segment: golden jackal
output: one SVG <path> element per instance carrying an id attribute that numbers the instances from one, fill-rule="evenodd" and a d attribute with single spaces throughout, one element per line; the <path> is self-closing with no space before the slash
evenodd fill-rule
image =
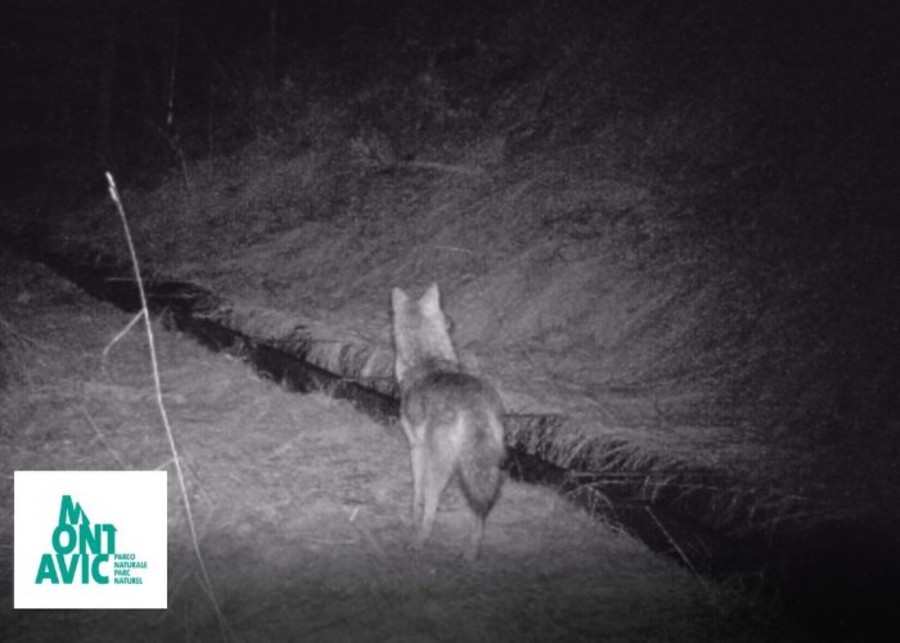
<path id="1" fill-rule="evenodd" d="M 396 287 L 392 292 L 394 341 L 396 352 L 395 372 L 401 393 L 401 424 L 410 444 L 414 488 L 412 513 L 419 530 L 413 545 L 419 550 L 431 534 L 441 494 L 455 475 L 474 515 L 474 526 L 465 558 L 472 560 L 477 557 L 486 518 L 498 497 L 503 480 L 500 468 L 504 455 L 504 441 L 501 417 L 503 410 L 499 395 L 488 382 L 465 372 L 459 363 L 449 335 L 448 324 L 441 307 L 438 287 L 433 283 L 418 301 L 412 301 L 406 293 Z"/>

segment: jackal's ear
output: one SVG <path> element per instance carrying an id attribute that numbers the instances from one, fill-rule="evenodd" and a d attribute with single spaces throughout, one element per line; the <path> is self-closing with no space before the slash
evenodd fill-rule
<path id="1" fill-rule="evenodd" d="M 425 292 L 420 301 L 421 310 L 427 314 L 429 312 L 436 314 L 441 310 L 440 305 L 440 295 L 437 283 L 432 283 Z"/>
<path id="2" fill-rule="evenodd" d="M 392 305 L 394 312 L 405 308 L 409 300 L 408 295 L 404 291 L 399 288 L 392 288 Z"/>

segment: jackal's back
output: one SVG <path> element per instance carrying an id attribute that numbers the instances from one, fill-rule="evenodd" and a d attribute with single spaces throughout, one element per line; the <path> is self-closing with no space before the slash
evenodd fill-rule
<path id="1" fill-rule="evenodd" d="M 403 396 L 402 411 L 412 426 L 418 429 L 420 437 L 433 457 L 457 471 L 462 488 L 473 510 L 482 517 L 488 513 L 496 500 L 502 483 L 501 464 L 504 458 L 504 443 L 502 421 L 503 407 L 498 393 L 488 382 L 476 376 L 458 371 L 432 370 L 413 380 Z"/>

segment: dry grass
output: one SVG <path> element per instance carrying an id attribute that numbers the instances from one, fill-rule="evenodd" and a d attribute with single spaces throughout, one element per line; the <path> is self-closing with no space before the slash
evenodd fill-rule
<path id="1" fill-rule="evenodd" d="M 408 553 L 410 486 L 405 442 L 397 428 L 374 424 L 344 404 L 320 395 L 299 397 L 253 377 L 246 365 L 208 353 L 176 334 L 156 333 L 163 394 L 182 457 L 202 550 L 223 611 L 236 640 L 490 640 L 506 641 L 608 639 L 630 641 L 746 640 L 747 624 L 764 617 L 757 634 L 774 627 L 771 616 L 752 608 L 746 595 L 723 587 L 707 588 L 673 564 L 651 554 L 637 542 L 573 509 L 551 492 L 509 482 L 488 527 L 484 556 L 473 568 L 458 565 L 468 522 L 460 497 L 440 514 L 434 541 L 421 556 Z M 2 478 L 10 488 L 13 469 L 169 467 L 171 457 L 157 412 L 144 338 L 134 333 L 124 336 L 103 358 L 103 349 L 127 321 L 125 315 L 76 293 L 59 302 L 66 286 L 54 276 L 3 258 L 3 268 L 37 274 L 29 304 L 11 304 L 22 284 L 3 285 L 4 318 L 12 329 L 27 324 L 36 341 L 13 349 L 30 379 L 4 387 L 0 407 L 7 458 Z M 200 580 L 180 492 L 172 480 L 169 507 L 169 611 L 11 613 L 4 620 L 5 641 L 52 640 L 57 637 L 115 640 L 125 627 L 139 640 L 220 638 L 215 614 Z M 9 543 L 12 490 L 8 488 L 0 532 Z M 58 343 L 51 363 L 36 342 Z M 0 576 L 9 581 L 12 569 L 0 565 Z"/>

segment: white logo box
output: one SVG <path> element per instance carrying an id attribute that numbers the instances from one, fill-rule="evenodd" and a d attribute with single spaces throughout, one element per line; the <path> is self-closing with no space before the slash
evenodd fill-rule
<path id="1" fill-rule="evenodd" d="M 167 471 L 15 471 L 14 476 L 14 608 L 19 609 L 166 609 L 167 603 Z"/>

